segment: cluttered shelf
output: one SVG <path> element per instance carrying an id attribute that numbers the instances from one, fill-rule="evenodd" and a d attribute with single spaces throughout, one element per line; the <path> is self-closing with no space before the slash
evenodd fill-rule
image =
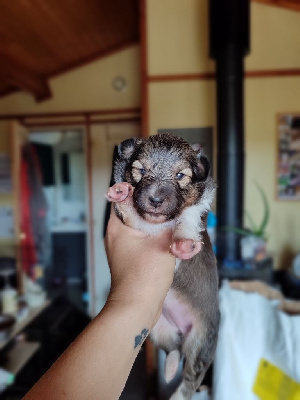
<path id="1" fill-rule="evenodd" d="M 16 321 L 8 331 L 4 333 L 3 338 L 1 336 L 0 345 L 0 351 L 14 338 L 23 330 L 40 314 L 51 304 L 51 300 L 46 300 L 43 304 L 38 307 L 30 309 L 27 309 L 27 311 L 22 310 L 19 317 L 17 315 L 17 317 Z M 0 332 L 1 334 L 1 329 Z"/>
<path id="2" fill-rule="evenodd" d="M 33 385 L 89 323 L 91 319 L 71 302 L 63 294 L 50 300 L 46 300 L 38 307 L 32 307 L 28 309 L 28 315 L 23 315 L 23 318 L 15 323 L 5 337 L 0 343 L 0 372 L 3 371 L 7 379 L 2 382 L 0 373 L 0 387 L 1 399 L 7 400 L 13 398 L 22 398 Z"/>
<path id="3" fill-rule="evenodd" d="M 3 369 L 16 376 L 19 372 L 27 363 L 36 352 L 40 349 L 41 345 L 39 342 L 30 342 L 25 341 L 21 342 L 17 342 L 14 346 L 8 353 L 7 358 L 1 366 Z"/>
<path id="4" fill-rule="evenodd" d="M 26 336 L 22 336 L 22 332 L 50 305 L 51 301 L 47 300 L 39 306 L 34 308 L 24 307 L 20 307 L 16 313 L 12 314 L 2 314 L 0 318 L 0 384 L 1 392 L 6 389 L 7 385 L 11 384 L 15 381 L 15 377 L 37 352 L 41 348 L 41 343 L 37 341 L 27 341 Z"/>

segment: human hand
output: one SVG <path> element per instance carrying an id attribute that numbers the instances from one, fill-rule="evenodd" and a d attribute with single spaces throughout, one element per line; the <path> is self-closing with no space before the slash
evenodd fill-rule
<path id="1" fill-rule="evenodd" d="M 106 304 L 101 311 L 26 396 L 26 400 L 55 399 L 78 400 L 85 398 L 114 400 L 119 398 L 141 345 L 146 336 L 155 324 L 160 316 L 163 302 L 173 280 L 175 258 L 169 254 L 169 248 L 171 241 L 171 232 L 166 231 L 158 237 L 147 237 L 139 231 L 133 229 L 126 226 L 120 221 L 112 210 L 107 230 L 105 244 L 112 277 L 111 291 Z M 125 203 L 121 206 L 130 206 Z"/>
<path id="2" fill-rule="evenodd" d="M 175 264 L 175 258 L 169 253 L 170 245 L 172 242 L 172 234 L 170 230 L 165 230 L 158 236 L 147 236 L 143 233 L 139 231 L 126 226 L 122 223 L 116 215 L 112 206 L 111 214 L 107 229 L 105 244 L 109 266 L 111 271 L 111 289 L 108 302 L 117 301 L 126 304 L 139 304 L 152 314 L 153 318 L 153 326 L 157 321 L 161 313 L 163 302 L 173 280 Z"/>

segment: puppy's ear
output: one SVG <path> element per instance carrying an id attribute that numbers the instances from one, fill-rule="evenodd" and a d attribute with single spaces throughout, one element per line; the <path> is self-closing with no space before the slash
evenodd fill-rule
<path id="1" fill-rule="evenodd" d="M 197 161 L 194 169 L 196 178 L 197 181 L 201 181 L 202 182 L 206 181 L 207 178 L 209 174 L 210 168 L 210 164 L 208 160 L 205 156 L 200 153 L 198 153 L 197 157 Z"/>
<path id="2" fill-rule="evenodd" d="M 138 138 L 130 138 L 132 139 L 128 139 L 120 143 L 118 147 L 118 154 L 120 158 L 126 161 L 128 161 L 137 147 L 141 144 L 143 140 Z"/>
<path id="3" fill-rule="evenodd" d="M 138 148 L 143 141 L 142 139 L 132 138 L 133 139 L 128 139 L 120 143 L 117 149 L 116 156 L 114 159 L 114 172 L 113 174 L 115 182 L 122 182 L 126 180 L 125 173 L 126 169 L 130 162 L 131 157 Z"/>

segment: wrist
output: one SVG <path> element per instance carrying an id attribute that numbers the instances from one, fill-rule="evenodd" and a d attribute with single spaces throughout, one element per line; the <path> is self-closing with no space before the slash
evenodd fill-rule
<path id="1" fill-rule="evenodd" d="M 122 296 L 119 291 L 115 292 L 111 291 L 107 300 L 105 307 L 116 312 L 121 312 L 129 318 L 133 318 L 143 324 L 150 329 L 152 329 L 161 314 L 162 308 L 162 303 L 157 305 L 157 300 L 155 301 L 150 300 L 145 296 L 141 294 L 140 296 L 134 295 L 136 296 Z"/>

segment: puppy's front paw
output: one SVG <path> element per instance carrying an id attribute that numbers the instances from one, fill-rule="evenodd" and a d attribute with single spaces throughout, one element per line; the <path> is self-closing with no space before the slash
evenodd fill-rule
<path id="1" fill-rule="evenodd" d="M 120 183 L 117 183 L 111 187 L 109 189 L 106 195 L 107 200 L 113 202 L 121 202 L 127 198 L 128 197 L 133 195 L 133 186 L 128 183 L 124 182 Z"/>
<path id="2" fill-rule="evenodd" d="M 189 259 L 191 258 L 198 253 L 201 249 L 201 241 L 195 241 L 191 239 L 179 239 L 174 241 L 170 247 L 170 250 L 172 254 L 176 257 L 180 259 Z"/>

